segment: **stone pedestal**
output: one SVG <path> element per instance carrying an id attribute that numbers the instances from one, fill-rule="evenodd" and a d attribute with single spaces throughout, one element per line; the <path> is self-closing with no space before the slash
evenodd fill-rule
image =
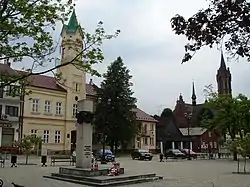
<path id="1" fill-rule="evenodd" d="M 76 130 L 77 134 L 76 147 L 76 167 L 79 168 L 83 168 L 87 169 L 91 168 L 92 152 L 92 126 L 89 122 L 89 124 L 84 123 L 82 124 L 77 124 Z M 93 101 L 83 100 L 82 100 L 78 102 L 78 111 L 84 111 L 93 112 Z"/>

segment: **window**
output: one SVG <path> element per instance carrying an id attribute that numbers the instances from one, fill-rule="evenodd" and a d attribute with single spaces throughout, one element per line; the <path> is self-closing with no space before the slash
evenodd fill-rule
<path id="1" fill-rule="evenodd" d="M 2 87 L 0 89 L 0 98 L 3 98 L 4 88 Z M 2 84 L 0 85 L 2 86 Z"/>
<path id="2" fill-rule="evenodd" d="M 144 133 L 147 133 L 147 126 L 148 125 L 144 124 Z"/>
<path id="3" fill-rule="evenodd" d="M 211 132 L 208 132 L 208 136 L 211 137 Z"/>
<path id="4" fill-rule="evenodd" d="M 46 99 L 45 104 L 45 113 L 50 113 L 51 111 L 51 101 L 47 101 Z"/>
<path id="5" fill-rule="evenodd" d="M 18 107 L 10 106 L 5 106 L 5 114 L 9 115 L 10 116 L 18 117 L 19 116 L 18 111 Z"/>
<path id="6" fill-rule="evenodd" d="M 31 129 L 31 135 L 35 137 L 37 136 L 37 130 L 35 129 Z"/>
<path id="7" fill-rule="evenodd" d="M 32 99 L 32 112 L 38 112 L 39 104 L 39 99 Z"/>
<path id="8" fill-rule="evenodd" d="M 19 95 L 20 93 L 20 87 L 18 86 L 12 85 L 10 85 L 6 87 L 6 95 L 9 96 L 15 97 Z"/>
<path id="9" fill-rule="evenodd" d="M 73 87 L 74 91 L 78 92 L 79 90 L 80 92 L 80 84 L 75 82 L 73 83 L 74 89 Z"/>
<path id="10" fill-rule="evenodd" d="M 61 115 L 62 111 L 62 103 L 61 102 L 57 102 L 56 105 L 56 113 L 57 115 Z"/>
<path id="11" fill-rule="evenodd" d="M 0 115 L 3 115 L 2 114 L 2 105 L 0 105 Z M 2 116 L 0 116 L 0 117 L 1 117 Z"/>
<path id="12" fill-rule="evenodd" d="M 78 83 L 75 83 L 75 91 L 78 91 L 79 87 Z"/>
<path id="13" fill-rule="evenodd" d="M 76 117 L 77 111 L 77 104 L 73 104 L 73 117 Z"/>
<path id="14" fill-rule="evenodd" d="M 214 148 L 217 149 L 217 142 L 214 142 Z"/>
<path id="15" fill-rule="evenodd" d="M 154 138 L 150 138 L 150 145 L 153 146 L 154 144 Z"/>
<path id="16" fill-rule="evenodd" d="M 154 131 L 154 124 L 150 124 L 150 130 L 153 131 Z"/>
<path id="17" fill-rule="evenodd" d="M 213 148 L 213 142 L 210 142 L 210 148 Z"/>
<path id="18" fill-rule="evenodd" d="M 55 131 L 55 143 L 60 143 L 61 135 L 60 131 Z"/>
<path id="19" fill-rule="evenodd" d="M 144 145 L 148 145 L 148 138 L 146 137 L 144 137 L 143 140 Z"/>
<path id="20" fill-rule="evenodd" d="M 44 130 L 44 134 L 43 141 L 45 143 L 49 143 L 49 130 Z"/>

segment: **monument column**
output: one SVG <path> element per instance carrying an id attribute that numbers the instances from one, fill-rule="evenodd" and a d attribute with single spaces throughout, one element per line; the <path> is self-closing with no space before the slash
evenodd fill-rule
<path id="1" fill-rule="evenodd" d="M 82 101 L 78 101 L 78 114 L 77 118 L 76 135 L 76 168 L 84 168 L 86 169 L 91 168 L 92 152 L 92 126 L 91 122 L 93 118 L 93 101 L 85 100 L 80 100 Z"/>

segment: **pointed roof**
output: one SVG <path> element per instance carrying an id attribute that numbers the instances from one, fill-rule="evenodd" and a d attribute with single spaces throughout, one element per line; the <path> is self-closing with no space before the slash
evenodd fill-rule
<path id="1" fill-rule="evenodd" d="M 195 90 L 194 81 L 192 84 L 192 99 L 194 99 L 195 101 L 196 97 Z"/>
<path id="2" fill-rule="evenodd" d="M 73 11 L 71 15 L 70 19 L 68 23 L 67 28 L 69 32 L 75 32 L 77 29 L 79 25 L 78 24 L 78 23 L 76 15 L 75 10 L 74 8 Z"/>
<path id="3" fill-rule="evenodd" d="M 223 54 L 222 50 L 221 53 L 221 57 L 220 68 L 218 69 L 222 70 L 226 70 L 226 66 Z"/>
<path id="4" fill-rule="evenodd" d="M 83 38 L 83 34 L 80 24 L 78 23 L 76 13 L 74 8 L 73 11 L 69 20 L 68 24 L 63 26 L 62 31 L 65 30 L 66 30 L 66 33 L 77 33 L 75 32 L 79 29 L 81 35 Z"/>

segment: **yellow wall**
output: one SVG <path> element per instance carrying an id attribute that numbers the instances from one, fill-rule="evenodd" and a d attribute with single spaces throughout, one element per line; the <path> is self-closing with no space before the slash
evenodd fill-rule
<path id="1" fill-rule="evenodd" d="M 27 91 L 31 90 L 31 94 L 25 97 L 24 124 L 23 130 L 23 134 L 31 134 L 31 130 L 37 130 L 37 135 L 42 136 L 42 138 L 44 134 L 44 130 L 49 130 L 49 142 L 45 145 L 47 149 L 60 150 L 69 150 L 71 143 L 71 137 L 67 138 L 67 134 L 71 135 L 71 131 L 75 130 L 75 126 L 76 120 L 73 114 L 73 104 L 77 104 L 76 96 L 78 99 L 78 101 L 86 98 L 86 73 L 82 70 L 75 67 L 78 63 L 82 63 L 82 56 L 81 54 L 77 61 L 72 62 L 76 65 L 70 64 L 66 66 L 59 68 L 57 72 L 61 74 L 60 80 L 61 82 L 57 84 L 64 88 L 66 92 L 55 91 L 47 89 L 32 87 L 28 87 Z M 82 36 L 80 30 L 77 30 L 76 33 L 66 33 L 65 29 L 63 29 L 61 34 L 62 38 L 62 43 L 61 48 L 62 52 L 61 61 L 62 64 L 71 61 L 75 57 L 83 50 Z M 32 112 L 32 99 L 39 99 L 39 108 L 38 112 Z M 45 113 L 45 101 L 51 101 L 51 112 L 48 114 Z M 56 116 L 56 102 L 62 102 L 61 114 Z M 60 131 L 61 137 L 61 143 L 55 143 L 55 131 Z"/>
<path id="2" fill-rule="evenodd" d="M 142 133 L 135 138 L 135 142 L 134 144 L 135 148 L 144 149 L 152 149 L 152 150 L 156 149 L 156 123 L 154 122 L 149 122 L 141 121 L 141 131 Z M 150 144 L 150 138 L 152 142 Z M 151 130 L 151 126 L 153 127 Z M 145 127 L 146 125 L 146 128 Z M 145 131 L 146 130 L 146 133 Z M 146 139 L 148 140 L 145 140 Z"/>

